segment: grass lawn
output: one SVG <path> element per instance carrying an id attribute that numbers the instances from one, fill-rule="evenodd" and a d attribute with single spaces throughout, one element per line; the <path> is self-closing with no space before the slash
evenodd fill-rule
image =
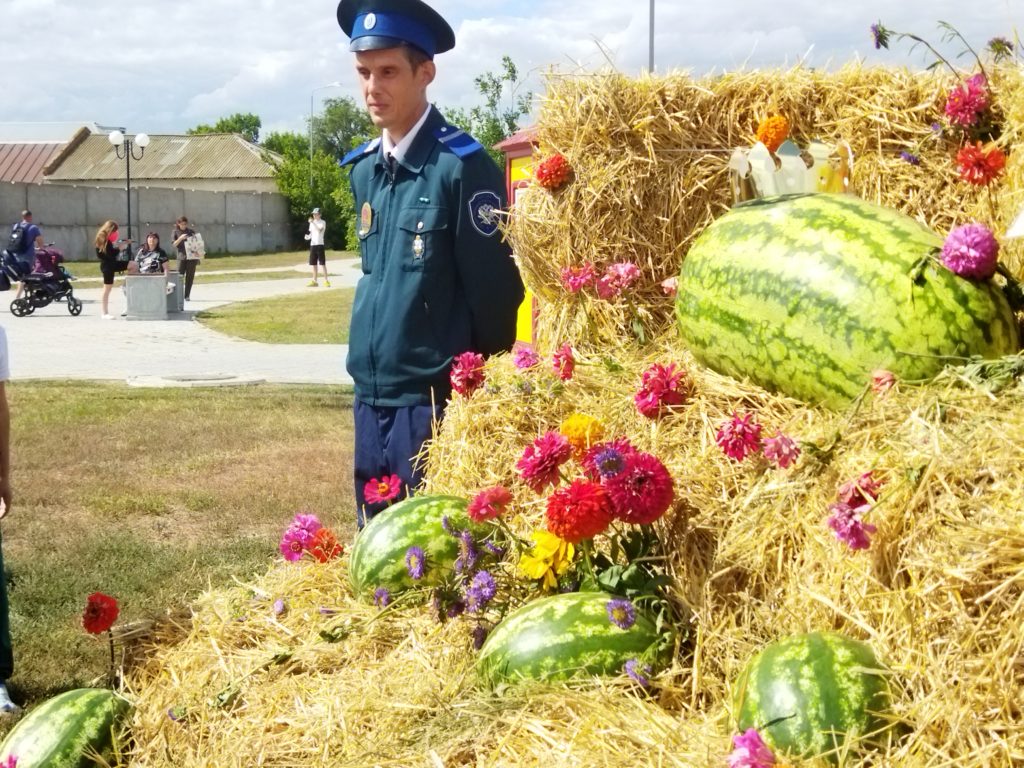
<path id="1" fill-rule="evenodd" d="M 204 271 L 232 271 L 252 269 L 270 269 L 295 266 L 308 263 L 308 250 L 240 255 L 232 254 L 215 254 L 207 256 L 197 270 L 197 281 L 201 278 Z M 83 261 L 69 262 L 65 266 L 77 278 L 101 278 L 98 258 Z M 348 251 L 328 251 L 327 256 L 328 263 L 357 258 L 355 253 Z M 176 257 L 168 251 L 171 256 L 172 269 L 176 264 Z M 289 277 L 298 276 L 288 273 Z"/>
<path id="2" fill-rule="evenodd" d="M 105 641 L 85 634 L 80 619 L 87 595 L 98 590 L 119 598 L 122 623 L 160 616 L 187 605 L 199 592 L 267 571 L 282 531 L 297 510 L 313 511 L 345 541 L 353 536 L 351 392 L 343 387 L 312 386 L 145 390 L 98 383 L 18 382 L 7 386 L 12 407 L 13 511 L 3 522 L 3 552 L 8 580 L 16 671 L 10 683 L 15 700 L 30 704 L 104 675 L 109 655 Z"/>
<path id="3" fill-rule="evenodd" d="M 351 288 L 331 289 L 320 288 L 306 293 L 237 303 L 201 312 L 197 318 L 212 329 L 228 335 L 254 341 L 281 344 L 347 344 L 352 302 L 355 290 Z"/>

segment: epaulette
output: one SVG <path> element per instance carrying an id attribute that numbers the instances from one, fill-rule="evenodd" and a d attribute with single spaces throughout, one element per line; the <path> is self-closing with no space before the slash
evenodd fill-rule
<path id="1" fill-rule="evenodd" d="M 380 144 L 381 138 L 377 137 L 356 147 L 343 157 L 339 164 L 342 167 L 351 163 L 372 151 L 375 151 Z"/>
<path id="2" fill-rule="evenodd" d="M 469 134 L 455 126 L 443 125 L 433 131 L 436 139 L 444 146 L 460 158 L 464 158 L 484 148 L 480 143 Z"/>

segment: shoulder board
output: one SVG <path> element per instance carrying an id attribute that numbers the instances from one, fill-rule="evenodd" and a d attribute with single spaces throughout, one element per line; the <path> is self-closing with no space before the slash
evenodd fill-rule
<path id="1" fill-rule="evenodd" d="M 484 147 L 469 134 L 455 126 L 443 125 L 433 131 L 436 139 L 447 148 L 460 158 L 464 158 L 484 148 Z"/>
<path id="2" fill-rule="evenodd" d="M 343 157 L 339 164 L 341 166 L 348 165 L 368 153 L 376 150 L 381 140 L 379 136 L 356 147 Z"/>

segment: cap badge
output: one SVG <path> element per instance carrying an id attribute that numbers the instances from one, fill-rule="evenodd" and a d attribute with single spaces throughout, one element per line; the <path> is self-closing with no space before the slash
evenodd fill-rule
<path id="1" fill-rule="evenodd" d="M 375 27 L 377 19 L 375 13 L 369 13 L 364 17 L 363 25 L 365 30 L 371 30 Z"/>

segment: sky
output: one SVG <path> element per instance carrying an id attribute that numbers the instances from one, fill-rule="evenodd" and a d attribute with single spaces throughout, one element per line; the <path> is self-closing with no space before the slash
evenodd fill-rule
<path id="1" fill-rule="evenodd" d="M 3 97 L 0 122 L 88 121 L 127 128 L 128 133 L 178 133 L 238 111 L 259 114 L 265 134 L 270 131 L 306 131 L 310 111 L 328 97 L 359 96 L 347 40 L 336 24 L 336 2 L 317 0 L 0 0 L 0 29 L 7 31 L 0 74 Z M 894 43 L 890 51 L 874 49 L 869 26 L 879 20 L 890 29 L 918 34 L 953 57 L 961 47 L 941 44 L 940 18 L 953 24 L 973 46 L 983 46 L 991 37 L 1024 35 L 1024 0 L 990 0 L 970 6 L 962 0 L 701 0 L 655 0 L 655 72 L 686 71 L 695 76 L 739 69 L 788 67 L 801 62 L 810 67 L 833 68 L 850 61 L 924 68 L 930 61 L 923 49 L 911 50 L 909 42 Z M 457 48 L 436 58 L 438 77 L 428 93 L 433 102 L 445 107 L 470 107 L 481 102 L 472 78 L 499 69 L 502 55 L 510 55 L 525 79 L 520 91 L 542 95 L 546 73 L 583 73 L 611 67 L 633 76 L 648 68 L 650 0 L 491 0 L 485 3 L 462 0 L 428 0 L 449 22 L 456 32 Z M 23 30 L 12 45 L 11 30 Z"/>

